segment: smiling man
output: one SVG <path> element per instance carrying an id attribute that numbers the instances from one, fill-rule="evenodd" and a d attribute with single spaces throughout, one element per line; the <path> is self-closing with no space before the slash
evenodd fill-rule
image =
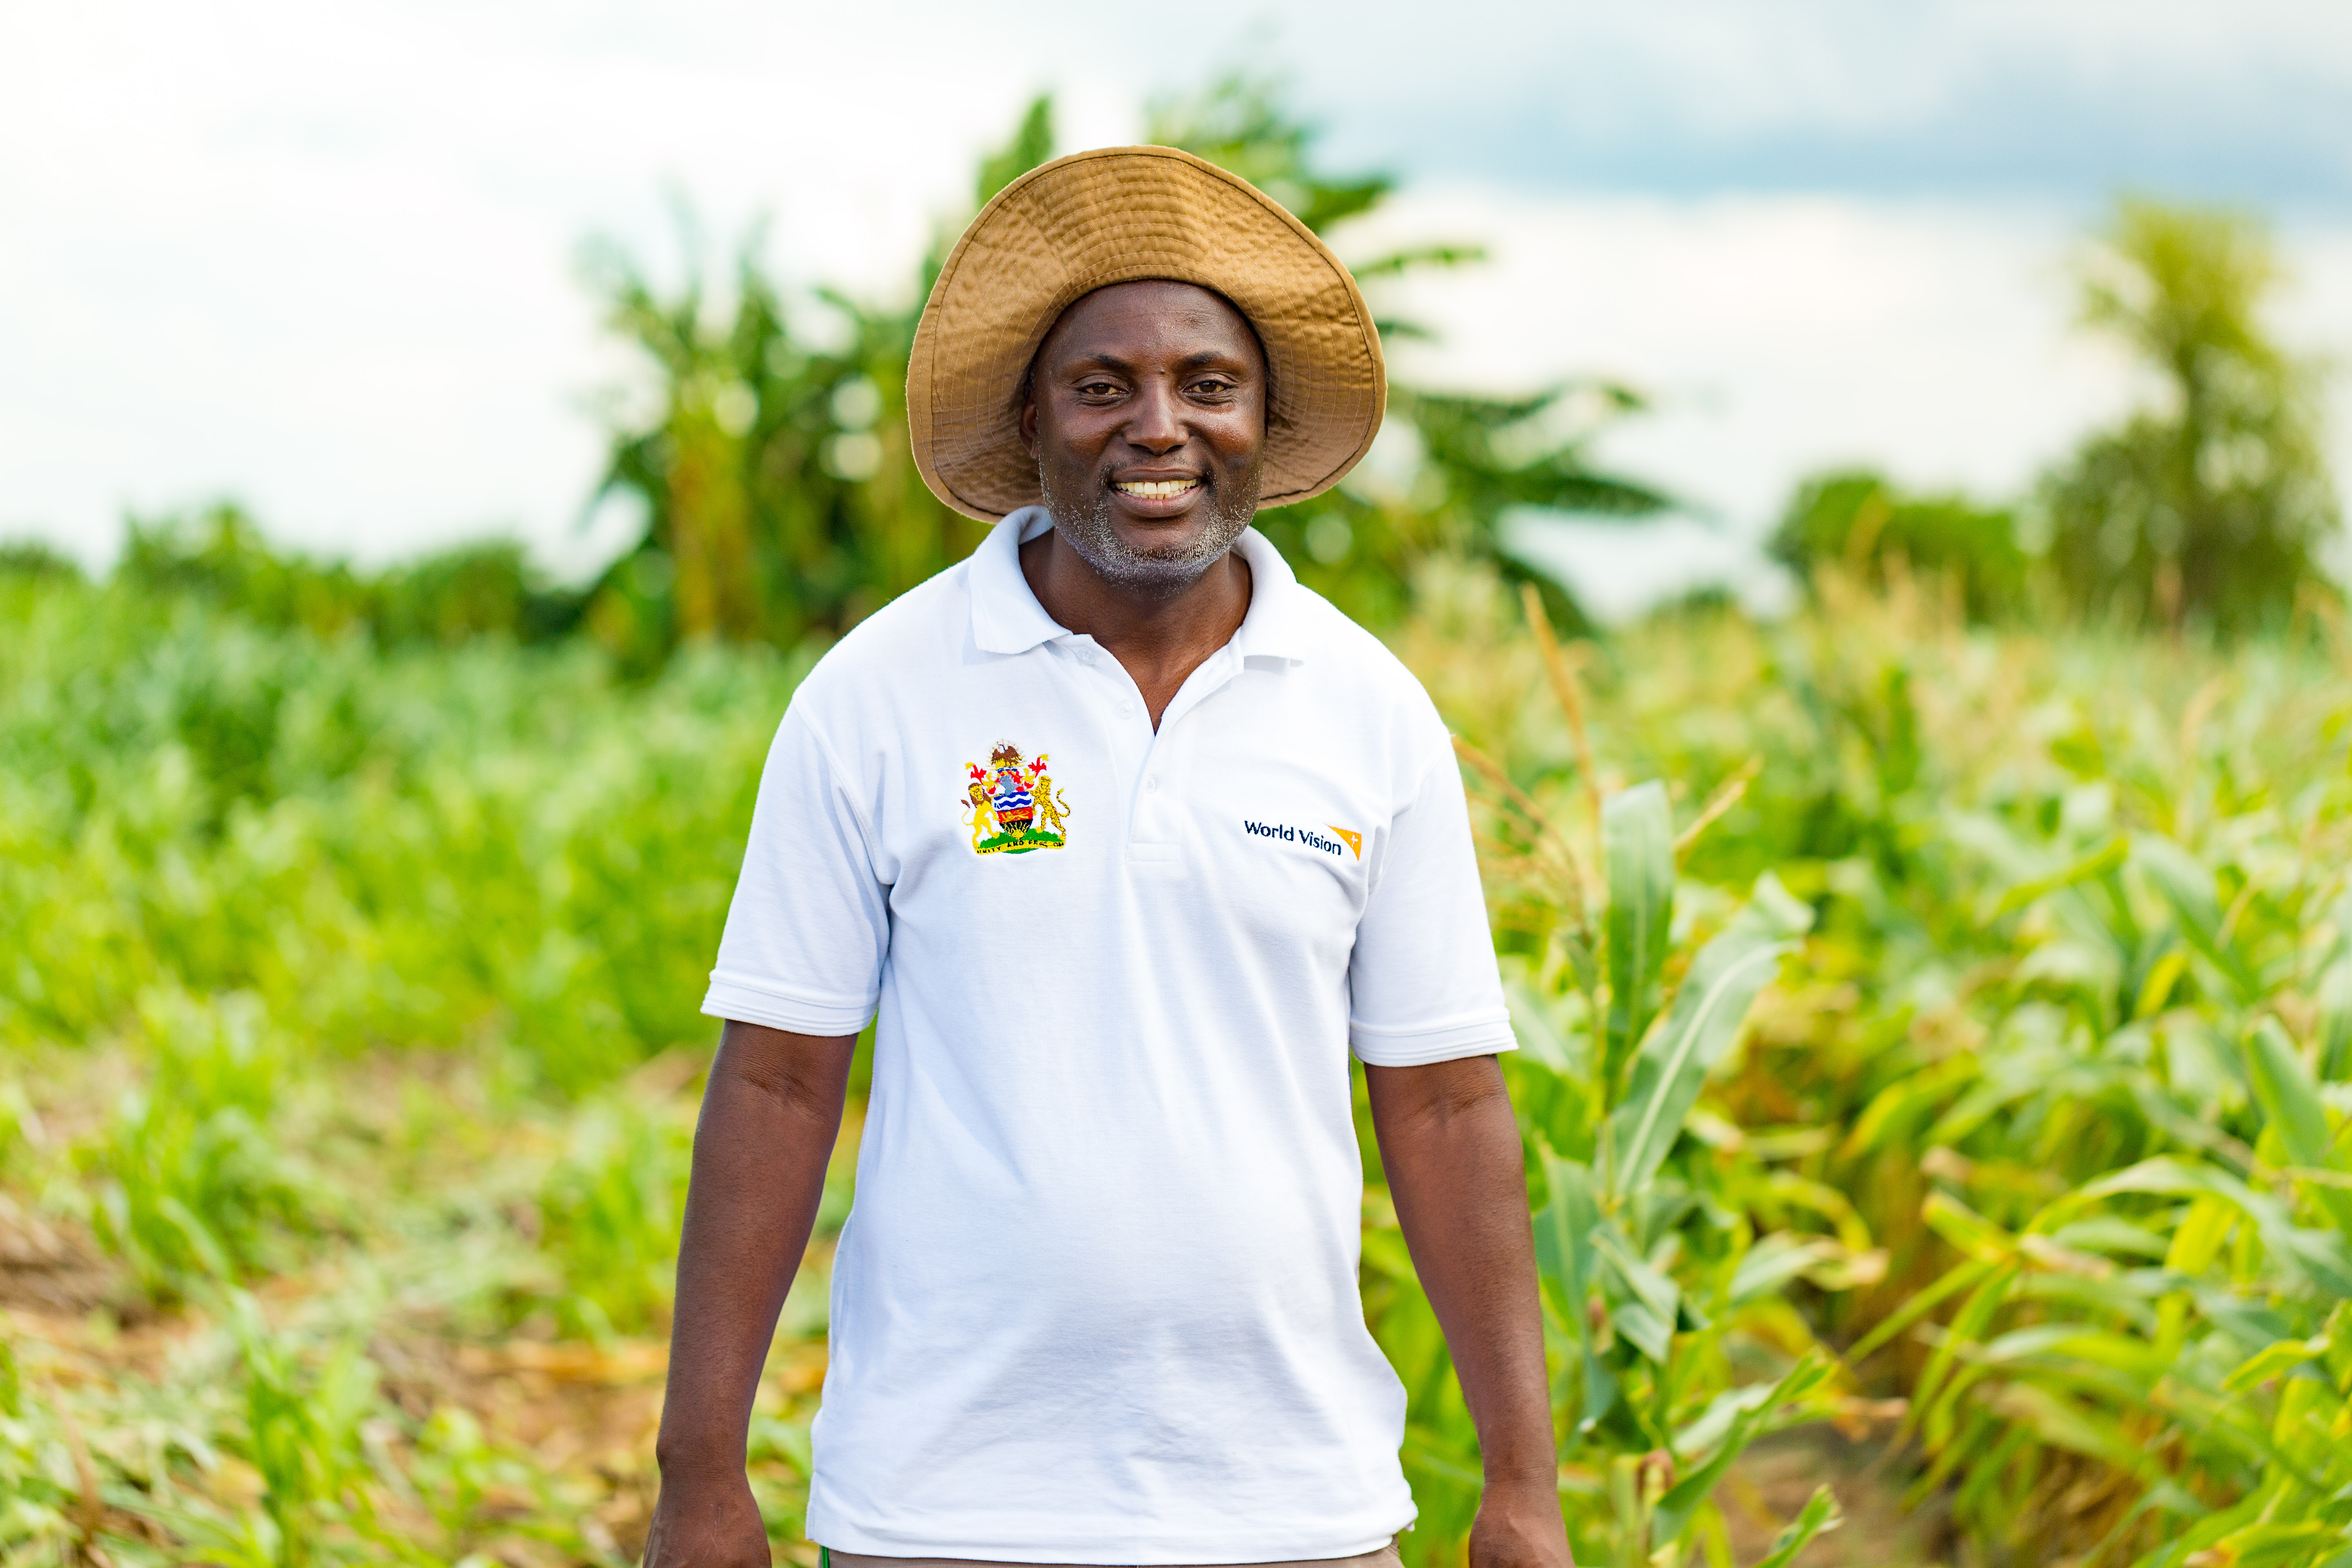
<path id="1" fill-rule="evenodd" d="M 877 1023 L 855 1205 L 834 1258 L 831 1356 L 817 1424 L 807 1530 L 837 1568 L 934 1563 L 1392 1563 L 1414 1508 L 1399 1463 L 1405 1394 L 1368 1332 L 1356 1290 L 1362 1167 L 1351 1114 L 1349 1055 L 1361 1060 L 1388 1184 L 1479 1430 L 1486 1485 L 1470 1549 L 1473 1568 L 1566 1568 L 1539 1314 L 1517 1134 L 1494 1055 L 1513 1046 L 1485 921 L 1465 803 L 1445 730 L 1420 687 L 1382 647 L 1297 583 L 1250 520 L 1336 484 L 1371 443 L 1386 395 L 1377 335 L 1351 278 L 1313 235 L 1245 183 L 1180 152 L 1134 147 L 1064 158 L 1013 183 L 973 221 L 930 295 L 910 363 L 908 407 L 918 465 L 943 502 L 998 525 L 973 557 L 872 616 L 824 658 L 795 695 L 772 747 L 705 1011 L 727 1020 L 695 1144 L 649 1563 L 766 1564 L 770 1547 L 743 1469 L 750 1407 L 779 1307 L 811 1232 L 858 1031 Z"/>

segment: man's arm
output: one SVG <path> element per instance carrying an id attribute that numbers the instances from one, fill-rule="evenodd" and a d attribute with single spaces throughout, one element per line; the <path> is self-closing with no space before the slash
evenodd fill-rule
<path id="1" fill-rule="evenodd" d="M 1370 1108 L 1389 1186 L 1418 1275 L 1444 1331 L 1480 1442 L 1486 1487 L 1470 1542 L 1470 1568 L 1566 1568 L 1570 1563 L 1560 1510 L 1540 1308 L 1518 1131 L 1498 1063 L 1490 1056 L 1412 1067 L 1366 1068 Z"/>
<path id="2" fill-rule="evenodd" d="M 644 1559 L 649 1568 L 767 1568 L 772 1555 L 745 1472 L 746 1440 L 754 1395 L 780 1310 L 810 1237 L 840 1123 L 856 1036 L 812 1037 L 730 1020 L 725 1026 L 699 1114 L 684 1220 L 666 1398 L 656 1445 L 662 1483 Z"/>

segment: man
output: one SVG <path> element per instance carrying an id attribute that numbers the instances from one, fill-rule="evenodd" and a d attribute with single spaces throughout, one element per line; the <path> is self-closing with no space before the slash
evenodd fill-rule
<path id="1" fill-rule="evenodd" d="M 1308 231 L 1243 181 L 1174 150 L 1137 147 L 1076 155 L 1024 175 L 973 221 L 929 297 L 909 369 L 910 427 L 923 477 L 948 505 L 1001 522 L 975 556 L 870 616 L 824 658 L 795 695 L 772 751 L 706 1010 L 727 1020 L 695 1145 L 649 1560 L 661 1568 L 770 1561 L 742 1462 L 750 1407 L 776 1315 L 811 1230 L 857 1032 L 879 1014 L 856 1203 L 834 1261 L 832 1334 L 807 1526 L 838 1568 L 957 1561 L 1072 1564 L 1389 1563 L 1414 1510 L 1398 1463 L 1405 1395 L 1367 1331 L 1356 1289 L 1361 1176 L 1350 1111 L 1349 1051 L 1362 1060 L 1390 1188 L 1478 1427 L 1487 1483 L 1470 1552 L 1475 1568 L 1567 1568 L 1519 1140 L 1494 1055 L 1513 1046 L 1485 922 L 1462 788 L 1444 729 L 1420 687 L 1379 644 L 1301 586 L 1249 523 L 1255 511 L 1333 485 L 1370 445 L 1385 396 L 1377 336 L 1351 278 Z"/>

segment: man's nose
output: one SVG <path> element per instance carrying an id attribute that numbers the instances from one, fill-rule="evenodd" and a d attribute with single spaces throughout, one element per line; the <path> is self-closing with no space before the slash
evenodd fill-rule
<path id="1" fill-rule="evenodd" d="M 1160 456 L 1182 446 L 1189 437 L 1181 420 L 1173 387 L 1163 381 L 1146 382 L 1133 405 L 1124 435 L 1127 442 Z"/>

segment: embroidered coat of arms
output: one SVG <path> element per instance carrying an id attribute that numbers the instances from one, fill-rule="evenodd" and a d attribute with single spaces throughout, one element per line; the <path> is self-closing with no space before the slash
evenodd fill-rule
<path id="1" fill-rule="evenodd" d="M 987 766 L 968 763 L 965 819 L 972 830 L 972 846 L 976 853 L 1020 853 L 1064 847 L 1066 840 L 1066 815 L 1070 809 L 1066 798 L 1058 795 L 1049 774 L 1045 752 L 1024 762 L 1022 752 L 1010 742 L 1000 742 L 991 751 Z"/>

